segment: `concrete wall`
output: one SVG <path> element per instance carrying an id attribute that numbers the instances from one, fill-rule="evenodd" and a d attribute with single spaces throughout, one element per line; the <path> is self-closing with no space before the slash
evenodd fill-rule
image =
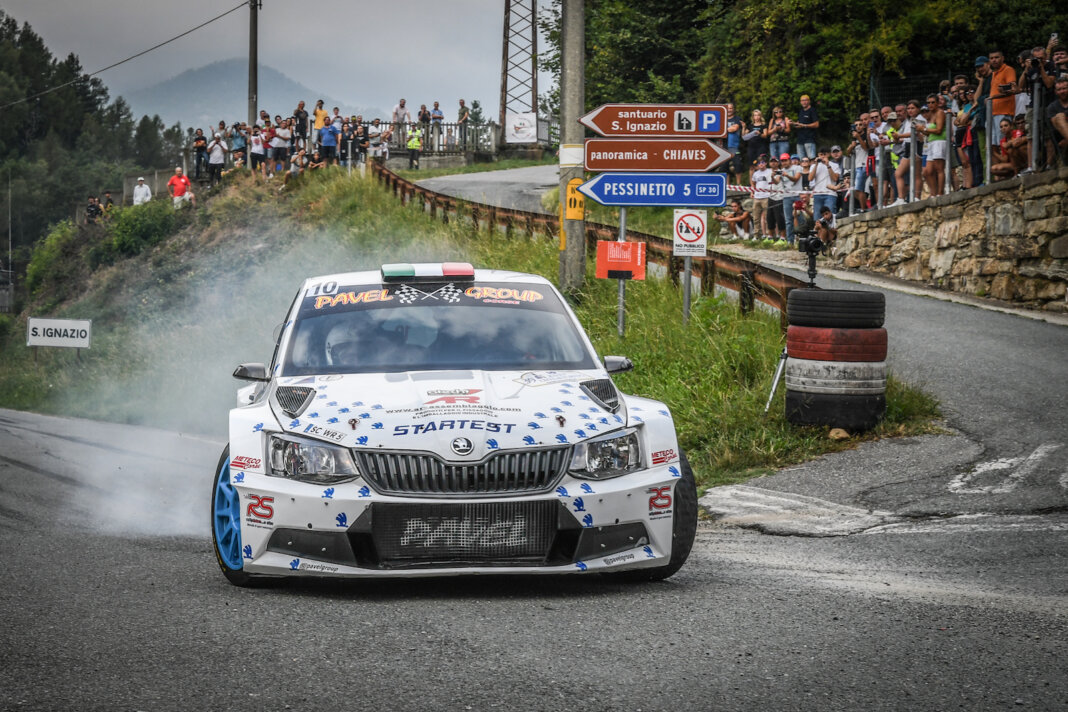
<path id="1" fill-rule="evenodd" d="M 1046 171 L 893 208 L 870 212 L 841 220 L 839 238 L 832 255 L 837 265 L 881 273 L 942 289 L 1003 300 L 1050 311 L 1068 312 L 1068 167 L 1055 171 Z"/>

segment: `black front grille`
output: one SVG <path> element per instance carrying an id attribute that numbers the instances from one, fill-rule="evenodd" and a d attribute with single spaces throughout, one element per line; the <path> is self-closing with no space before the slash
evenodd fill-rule
<path id="1" fill-rule="evenodd" d="M 309 387 L 289 386 L 283 386 L 276 389 L 275 397 L 279 405 L 285 413 L 291 417 L 297 417 L 306 407 L 315 389 Z"/>
<path id="2" fill-rule="evenodd" d="M 537 493 L 550 490 L 568 466 L 571 448 L 556 448 L 493 453 L 481 462 L 467 464 L 447 463 L 436 455 L 404 452 L 354 451 L 361 473 L 373 488 L 382 493 L 402 495 L 426 495 L 459 496 Z"/>
<path id="3" fill-rule="evenodd" d="M 494 565 L 538 565 L 548 561 L 556 532 L 559 504 L 552 500 L 530 502 L 501 502 L 413 504 L 378 503 L 372 504 L 371 533 L 380 564 L 386 567 L 420 566 L 433 563 L 444 566 L 461 566 L 465 564 Z"/>

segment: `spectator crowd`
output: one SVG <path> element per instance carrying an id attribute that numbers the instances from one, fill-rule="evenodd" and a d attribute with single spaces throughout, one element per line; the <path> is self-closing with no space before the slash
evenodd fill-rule
<path id="1" fill-rule="evenodd" d="M 362 115 L 343 116 L 337 106 L 327 111 L 321 98 L 310 112 L 302 99 L 288 115 L 274 114 L 261 109 L 256 123 L 219 121 L 215 127 L 207 130 L 199 127 L 192 131 L 189 152 L 192 162 L 190 175 L 179 165 L 165 186 L 175 209 L 187 203 L 196 207 L 195 185 L 206 184 L 210 190 L 230 171 L 248 171 L 258 179 L 277 180 L 279 192 L 304 172 L 320 170 L 333 166 L 359 166 L 370 160 L 383 162 L 388 159 L 391 148 L 406 148 L 409 168 L 418 169 L 421 156 L 428 152 L 467 150 L 478 142 L 470 109 L 464 99 L 459 99 L 455 122 L 448 122 L 438 100 L 428 109 L 424 103 L 413 113 L 402 97 L 393 108 L 388 122 L 377 117 L 367 122 Z M 90 195 L 85 208 L 85 223 L 92 224 L 107 218 L 114 206 L 109 191 L 102 200 Z M 152 191 L 139 176 L 133 191 L 133 205 L 140 205 L 152 199 Z"/>
<path id="2" fill-rule="evenodd" d="M 830 210 L 830 229 L 837 217 L 983 185 L 987 180 L 996 181 L 1068 164 L 1068 49 L 1054 33 L 1046 44 L 1016 54 L 1015 67 L 999 48 L 975 59 L 973 71 L 943 81 L 925 96 L 891 106 L 874 107 L 860 111 L 850 127 L 848 142 L 819 146 L 820 115 L 810 95 L 800 95 L 796 109 L 774 106 L 768 116 L 756 108 L 744 119 L 733 104 L 727 103 L 727 135 L 722 144 L 732 156 L 724 169 L 752 195 L 752 210 L 745 210 L 741 200 L 717 217 L 732 236 L 742 239 L 779 239 L 794 244 L 798 214 L 810 227 Z"/>
<path id="3" fill-rule="evenodd" d="M 424 103 L 414 115 L 402 97 L 386 122 L 377 117 L 367 122 L 362 115 L 343 116 L 337 106 L 327 111 L 321 98 L 309 112 L 303 100 L 286 116 L 261 110 L 256 124 L 237 121 L 229 125 L 222 121 L 207 136 L 202 128 L 195 129 L 191 147 L 193 155 L 193 182 L 199 182 L 204 175 L 211 188 L 218 182 L 229 159 L 231 170 L 246 169 L 265 180 L 282 176 L 282 187 L 307 170 L 317 170 L 330 166 L 346 166 L 366 163 L 368 159 L 383 161 L 389 158 L 390 147 L 408 149 L 410 167 L 416 168 L 423 150 L 441 151 L 467 148 L 470 110 L 460 98 L 455 125 L 447 125 L 445 114 L 436 100 L 430 110 Z"/>

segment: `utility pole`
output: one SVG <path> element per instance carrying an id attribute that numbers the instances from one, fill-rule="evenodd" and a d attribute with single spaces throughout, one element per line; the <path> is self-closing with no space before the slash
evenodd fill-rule
<path id="1" fill-rule="evenodd" d="M 572 180 L 584 181 L 583 150 L 584 127 L 578 122 L 584 111 L 584 65 L 585 61 L 584 0 L 563 0 L 561 13 L 560 134 L 560 201 L 563 205 L 568 198 L 568 185 Z M 584 219 L 568 219 L 563 220 L 564 243 L 560 255 L 560 289 L 566 293 L 577 292 L 584 285 L 586 255 Z"/>
<path id="2" fill-rule="evenodd" d="M 257 121 L 258 105 L 258 13 L 260 0 L 250 0 L 249 4 L 250 10 L 249 62 L 248 97 L 248 124 L 252 127 Z"/>

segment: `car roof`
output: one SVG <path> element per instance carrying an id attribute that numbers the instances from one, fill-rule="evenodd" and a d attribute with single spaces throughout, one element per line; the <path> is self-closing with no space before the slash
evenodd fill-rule
<path id="1" fill-rule="evenodd" d="M 330 274 L 310 277 L 305 280 L 305 284 L 326 282 L 333 281 L 343 285 L 382 284 L 384 281 L 381 269 Z M 551 282 L 540 275 L 503 270 L 474 269 L 474 282 L 510 282 L 543 284 L 551 286 Z M 442 277 L 441 282 L 458 281 L 467 281 L 448 277 Z M 403 283 L 404 279 L 392 279 L 398 283 Z"/>

